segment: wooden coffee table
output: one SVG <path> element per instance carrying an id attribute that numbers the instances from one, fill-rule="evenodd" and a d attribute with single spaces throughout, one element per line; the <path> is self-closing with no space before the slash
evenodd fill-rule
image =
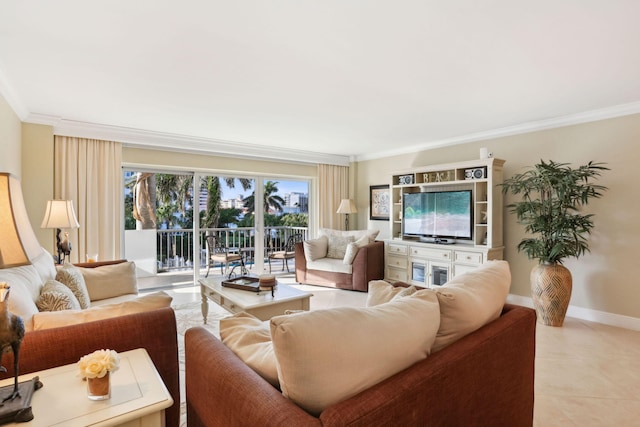
<path id="1" fill-rule="evenodd" d="M 204 278 L 199 280 L 201 289 L 202 305 L 201 305 L 204 322 L 206 325 L 209 306 L 209 299 L 232 313 L 246 312 L 262 320 L 267 320 L 274 316 L 284 314 L 285 310 L 309 310 L 312 293 L 300 290 L 279 282 L 272 297 L 271 291 L 254 292 L 221 286 L 221 280 Z"/>

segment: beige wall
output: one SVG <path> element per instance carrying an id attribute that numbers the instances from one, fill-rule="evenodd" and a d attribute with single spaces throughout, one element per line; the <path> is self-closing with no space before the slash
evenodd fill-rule
<path id="1" fill-rule="evenodd" d="M 0 162 L 0 172 L 9 172 L 20 178 L 22 176 L 21 165 L 21 121 L 3 97 L 0 94 L 0 145 L 1 149 Z"/>
<path id="2" fill-rule="evenodd" d="M 40 228 L 45 211 L 47 201 L 54 198 L 53 173 L 54 164 L 53 153 L 53 130 L 51 126 L 22 123 L 22 168 L 23 174 L 22 187 L 24 195 L 26 208 L 34 231 L 41 245 L 51 253 L 55 253 L 55 230 L 45 229 Z"/>
<path id="3" fill-rule="evenodd" d="M 640 222 L 637 214 L 640 210 L 640 190 L 637 185 L 640 160 L 640 114 L 618 118 L 449 147 L 381 159 L 359 162 L 357 177 L 358 224 L 360 228 L 383 228 L 385 238 L 389 238 L 388 221 L 368 221 L 369 185 L 387 184 L 392 171 L 431 164 L 446 163 L 479 158 L 479 147 L 488 147 L 495 157 L 505 159 L 505 178 L 542 159 L 581 165 L 591 160 L 607 163 L 611 170 L 605 173 L 599 183 L 609 187 L 603 198 L 590 203 L 586 210 L 595 214 L 595 228 L 590 240 L 591 253 L 577 260 L 568 260 L 565 264 L 573 273 L 572 306 L 640 318 L 640 288 L 637 284 L 640 273 L 640 262 L 636 259 L 637 250 L 633 246 L 635 241 L 640 241 Z M 511 293 L 529 298 L 529 271 L 535 263 L 516 251 L 516 246 L 524 236 L 521 226 L 516 223 L 514 216 L 505 211 L 505 257 L 510 263 L 513 277 Z M 505 205 L 513 199 L 508 195 Z"/>

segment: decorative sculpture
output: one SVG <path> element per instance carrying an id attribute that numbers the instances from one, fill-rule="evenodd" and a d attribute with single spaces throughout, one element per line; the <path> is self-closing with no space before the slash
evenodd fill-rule
<path id="1" fill-rule="evenodd" d="M 3 353 L 13 351 L 14 385 L 0 388 L 0 397 L 3 401 L 0 405 L 0 423 L 30 421 L 33 417 L 30 405 L 32 395 L 34 391 L 42 387 L 42 384 L 36 376 L 31 380 L 20 383 L 18 382 L 19 372 L 19 356 L 21 344 L 25 334 L 25 328 L 22 318 L 8 311 L 8 299 L 11 287 L 5 282 L 0 282 L 0 372 L 7 372 L 6 368 L 1 365 Z M 5 390 L 9 390 L 9 394 L 3 398 Z"/>

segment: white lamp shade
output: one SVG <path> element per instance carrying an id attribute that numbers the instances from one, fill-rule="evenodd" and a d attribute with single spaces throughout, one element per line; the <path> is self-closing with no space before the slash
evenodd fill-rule
<path id="1" fill-rule="evenodd" d="M 26 210 L 19 180 L 10 174 L 6 173 L 0 173 L 0 268 L 8 268 L 16 266 L 29 264 L 31 259 L 41 253 L 40 245 L 31 226 Z"/>
<path id="2" fill-rule="evenodd" d="M 61 229 L 78 228 L 79 224 L 76 217 L 72 201 L 68 200 L 48 200 L 44 218 L 42 222 L 41 228 L 57 228 Z"/>
<path id="3" fill-rule="evenodd" d="M 355 204 L 353 200 L 349 199 L 342 199 L 338 209 L 336 213 L 342 214 L 346 214 L 357 213 L 357 209 Z"/>

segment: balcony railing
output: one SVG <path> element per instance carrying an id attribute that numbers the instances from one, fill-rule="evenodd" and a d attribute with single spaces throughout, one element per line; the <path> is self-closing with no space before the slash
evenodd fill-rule
<path id="1" fill-rule="evenodd" d="M 178 270 L 188 270 L 194 268 L 193 244 L 194 238 L 192 229 L 172 229 L 170 230 L 157 230 L 157 260 L 158 272 L 162 272 Z M 200 253 L 200 268 L 206 267 L 208 258 L 206 242 L 206 235 L 213 234 L 232 251 L 245 252 L 247 262 L 253 262 L 253 256 L 255 249 L 255 229 L 251 227 L 239 227 L 237 228 L 213 228 L 201 229 L 198 238 Z M 308 227 L 273 226 L 275 227 L 265 227 L 263 247 L 265 248 L 265 258 L 268 250 L 283 250 L 289 237 L 295 234 L 302 234 L 303 239 L 307 239 Z"/>

